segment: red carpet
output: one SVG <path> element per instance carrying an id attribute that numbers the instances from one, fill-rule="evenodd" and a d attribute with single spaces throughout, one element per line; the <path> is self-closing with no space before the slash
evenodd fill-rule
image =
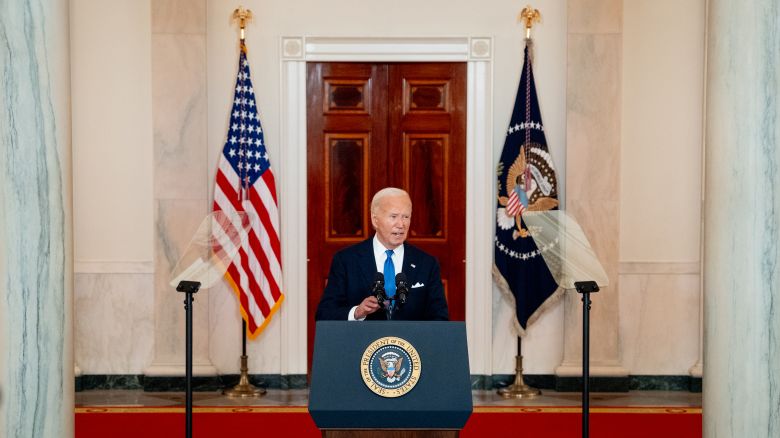
<path id="1" fill-rule="evenodd" d="M 230 436 L 294 437 L 321 437 L 305 407 L 196 407 L 193 412 L 193 437 L 202 438 Z M 697 438 L 702 436 L 701 408 L 655 407 L 591 407 L 590 424 L 590 436 L 594 438 L 656 438 Z M 460 436 L 466 438 L 475 438 L 505 436 L 518 437 L 578 437 L 581 433 L 581 417 L 579 407 L 476 407 Z M 184 436 L 184 407 L 115 407 L 77 407 L 75 418 L 75 438 L 91 438 L 110 436 L 114 438 L 147 438 Z"/>

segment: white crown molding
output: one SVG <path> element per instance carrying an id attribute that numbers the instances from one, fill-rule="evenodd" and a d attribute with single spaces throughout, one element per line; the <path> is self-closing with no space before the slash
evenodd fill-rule
<path id="1" fill-rule="evenodd" d="M 452 62 L 476 60 L 492 61 L 493 53 L 492 37 L 334 37 L 312 36 L 285 36 L 280 39 L 281 45 L 282 61 L 318 61 L 411 62 Z"/>
<path id="2" fill-rule="evenodd" d="M 282 374 L 302 374 L 306 372 L 307 360 L 306 353 L 307 299 L 306 204 L 296 201 L 306 199 L 306 136 L 306 61 L 372 62 L 467 62 L 467 140 L 466 211 L 471 212 L 466 219 L 466 323 L 471 374 L 492 374 L 492 250 L 493 214 L 492 195 L 494 190 L 493 161 L 492 111 L 493 79 L 493 41 L 491 37 L 353 37 L 285 36 L 280 38 L 281 68 L 281 96 L 280 103 L 281 125 L 279 176 L 279 199 L 297 200 L 281 205 L 282 245 L 286 302 L 281 311 L 282 337 Z"/>

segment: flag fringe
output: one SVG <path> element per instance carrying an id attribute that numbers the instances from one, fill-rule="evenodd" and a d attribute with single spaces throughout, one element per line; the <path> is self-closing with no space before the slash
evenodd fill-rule
<path id="1" fill-rule="evenodd" d="M 500 272 L 495 264 L 493 264 L 492 272 L 494 280 L 503 296 L 510 302 L 512 309 L 512 321 L 516 331 L 521 338 L 526 336 L 527 330 L 522 328 L 517 318 L 516 308 L 517 309 L 515 297 L 512 293 L 508 283 Z M 564 296 L 565 289 L 558 287 L 555 292 L 540 305 L 528 319 L 527 326 L 530 327 L 545 311 L 558 303 Z"/>
<path id="2" fill-rule="evenodd" d="M 265 317 L 263 322 L 258 328 L 254 334 L 247 333 L 247 335 L 250 340 L 254 340 L 262 332 L 263 332 L 266 327 L 271 321 L 272 316 L 279 310 L 285 298 L 285 294 L 280 294 L 280 296 L 276 303 L 271 309 L 267 317 Z"/>
<path id="3" fill-rule="evenodd" d="M 282 293 L 274 305 L 270 310 L 268 315 L 264 317 L 262 324 L 258 326 L 254 333 L 247 329 L 247 338 L 253 340 L 257 338 L 261 332 L 263 332 L 265 328 L 270 322 L 272 317 L 279 309 L 286 296 Z M 244 308 L 241 304 L 241 294 L 237 284 L 234 281 L 227 271 L 224 276 L 224 277 L 228 282 L 238 301 L 238 305 L 241 316 L 249 325 L 249 316 Z"/>

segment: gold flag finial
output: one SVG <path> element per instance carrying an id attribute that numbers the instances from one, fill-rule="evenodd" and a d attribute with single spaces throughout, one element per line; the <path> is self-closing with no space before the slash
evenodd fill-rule
<path id="1" fill-rule="evenodd" d="M 246 23 L 252 20 L 253 16 L 252 11 L 247 9 L 244 9 L 243 6 L 239 6 L 238 8 L 233 11 L 232 18 L 234 21 L 238 21 L 239 23 L 241 33 L 240 37 L 242 41 L 245 39 L 245 31 Z"/>
<path id="2" fill-rule="evenodd" d="M 530 39 L 530 32 L 534 22 L 541 22 L 541 15 L 538 9 L 534 9 L 529 5 L 522 9 L 522 10 L 518 16 L 518 21 L 519 23 L 522 19 L 525 23 L 526 33 L 526 39 Z"/>

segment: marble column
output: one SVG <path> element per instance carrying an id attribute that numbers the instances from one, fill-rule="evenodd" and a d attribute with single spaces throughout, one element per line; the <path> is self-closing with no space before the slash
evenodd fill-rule
<path id="1" fill-rule="evenodd" d="M 708 13 L 706 111 L 704 275 L 704 337 L 703 428 L 705 437 L 746 437 L 767 438 L 780 436 L 780 30 L 780 4 L 775 0 L 750 0 L 742 2 L 710 0 Z"/>
<path id="2" fill-rule="evenodd" d="M 69 43 L 69 2 L 54 0 L 20 0 L 0 2 L 0 98 L 0 241 L 0 437 L 73 437 L 73 401 L 74 379 L 72 325 L 72 243 Z"/>
<path id="3" fill-rule="evenodd" d="M 594 377 L 627 377 L 628 371 L 621 366 L 618 337 L 619 307 L 618 299 L 620 167 L 620 132 L 622 13 L 622 0 L 569 0 L 568 5 L 567 139 L 567 156 L 565 209 L 581 224 L 609 277 L 610 285 L 592 296 L 590 364 L 590 374 Z M 573 291 L 567 291 L 564 307 L 564 357 L 555 374 L 560 377 L 576 377 L 582 374 L 582 309 L 581 296 Z"/>
<path id="4" fill-rule="evenodd" d="M 185 359 L 183 294 L 177 292 L 168 284 L 171 271 L 180 256 L 182 256 L 201 221 L 210 210 L 208 188 L 207 162 L 206 33 L 206 1 L 168 0 L 152 0 L 152 92 L 154 143 L 155 250 L 155 322 L 154 333 L 155 345 L 153 362 L 145 371 L 146 376 L 183 376 Z M 193 330 L 193 374 L 199 376 L 214 376 L 217 372 L 209 358 L 209 292 L 205 290 L 195 294 Z"/>

